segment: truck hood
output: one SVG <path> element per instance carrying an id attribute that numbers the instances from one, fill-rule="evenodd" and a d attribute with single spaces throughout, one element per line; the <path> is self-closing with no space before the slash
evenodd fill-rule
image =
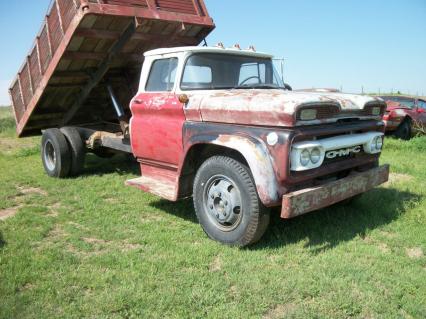
<path id="1" fill-rule="evenodd" d="M 203 121 L 217 122 L 238 124 L 257 125 L 291 126 L 304 124 L 305 123 L 296 123 L 294 115 L 299 107 L 308 104 L 310 105 L 330 103 L 339 105 L 342 110 L 347 111 L 358 111 L 364 108 L 367 103 L 376 101 L 379 105 L 385 103 L 379 99 L 368 96 L 339 93 L 296 92 L 273 89 L 260 89 L 244 90 L 234 89 L 236 90 L 218 91 L 204 91 L 202 97 L 199 101 L 199 109 L 200 115 Z M 336 119 L 326 119 L 322 120 L 309 121 L 307 124 L 317 124 L 338 120 Z"/>

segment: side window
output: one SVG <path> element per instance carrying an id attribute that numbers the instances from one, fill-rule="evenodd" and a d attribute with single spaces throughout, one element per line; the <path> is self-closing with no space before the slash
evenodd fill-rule
<path id="1" fill-rule="evenodd" d="M 162 59 L 154 61 L 151 67 L 151 70 L 147 82 L 145 90 L 149 92 L 153 92 L 170 91 L 173 89 L 175 81 L 178 62 L 178 58 L 171 58 L 167 59 Z"/>
<path id="2" fill-rule="evenodd" d="M 266 68 L 265 64 L 251 63 L 246 63 L 248 64 L 243 64 L 240 69 L 239 84 L 261 84 L 265 83 L 266 78 L 265 74 Z"/>
<path id="3" fill-rule="evenodd" d="M 426 110 L 426 102 L 421 100 L 418 100 L 418 106 L 423 109 Z"/>

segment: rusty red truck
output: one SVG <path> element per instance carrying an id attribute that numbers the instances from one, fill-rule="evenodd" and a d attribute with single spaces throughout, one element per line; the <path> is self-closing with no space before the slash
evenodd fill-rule
<path id="1" fill-rule="evenodd" d="M 271 207 L 281 207 L 281 218 L 292 218 L 351 198 L 387 181 L 389 173 L 388 165 L 379 166 L 379 157 L 383 146 L 384 126 L 382 117 L 387 105 L 380 99 L 364 96 L 327 92 L 291 92 L 273 67 L 273 57 L 253 49 L 196 46 L 215 27 L 202 1 L 67 1 L 57 0 L 53 9 L 60 13 L 63 3 L 74 3 L 74 13 L 70 14 L 68 26 L 45 65 L 40 35 L 35 47 L 11 88 L 19 136 L 42 134 L 42 161 L 47 174 L 54 177 L 77 175 L 83 166 L 86 152 L 108 157 L 114 151 L 131 153 L 140 164 L 141 176 L 125 183 L 172 201 L 192 197 L 197 217 L 206 234 L 213 239 L 229 245 L 246 246 L 259 240 L 268 226 Z M 53 47 L 48 36 L 45 51 Z M 50 30 L 49 22 L 52 12 L 43 28 Z M 166 4 L 175 4 L 170 8 L 164 9 Z"/>

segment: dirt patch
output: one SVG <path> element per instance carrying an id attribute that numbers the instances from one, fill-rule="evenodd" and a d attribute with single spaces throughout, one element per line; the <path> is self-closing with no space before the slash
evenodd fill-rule
<path id="1" fill-rule="evenodd" d="M 222 266 L 222 262 L 219 256 L 216 256 L 211 263 L 209 267 L 209 271 L 212 272 L 216 272 L 221 270 Z"/>
<path id="2" fill-rule="evenodd" d="M 121 250 L 125 252 L 125 251 L 129 251 L 136 250 L 143 248 L 144 247 L 140 244 L 132 243 L 128 243 L 126 242 L 120 245 Z"/>
<path id="3" fill-rule="evenodd" d="M 105 198 L 104 201 L 110 204 L 115 204 L 119 203 L 119 200 L 116 198 Z"/>
<path id="4" fill-rule="evenodd" d="M 285 318 L 293 313 L 294 313 L 295 309 L 296 309 L 296 305 L 292 303 L 287 303 L 289 304 L 283 304 L 277 305 L 273 308 L 270 309 L 263 317 L 263 319 L 272 319 Z"/>
<path id="5" fill-rule="evenodd" d="M 142 217 L 141 218 L 141 223 L 148 223 L 164 221 L 164 217 L 161 216 L 155 213 L 151 213 L 153 214 L 145 215 Z"/>
<path id="6" fill-rule="evenodd" d="M 0 149 L 2 153 L 9 155 L 15 153 L 17 150 L 34 147 L 34 143 L 29 141 L 25 142 L 16 138 L 8 138 L 2 137 L 0 140 Z"/>
<path id="7" fill-rule="evenodd" d="M 239 292 L 237 286 L 233 285 L 229 288 L 229 291 L 232 297 L 234 297 L 234 298 L 239 296 Z"/>
<path id="8" fill-rule="evenodd" d="M 58 210 L 60 207 L 61 209 L 61 204 L 59 203 L 54 203 L 54 204 L 47 207 L 49 211 L 49 213 L 44 216 L 49 217 L 57 217 L 59 215 Z"/>
<path id="9" fill-rule="evenodd" d="M 85 226 L 75 222 L 71 221 L 66 224 L 68 224 L 78 229 L 83 230 L 87 230 L 89 229 Z"/>
<path id="10" fill-rule="evenodd" d="M 136 243 L 130 243 L 126 241 L 111 241 L 95 238 L 88 237 L 84 237 L 81 239 L 87 243 L 97 245 L 106 245 L 110 248 L 117 248 L 123 251 L 127 251 L 134 250 L 144 247 L 140 244 Z"/>
<path id="11" fill-rule="evenodd" d="M 380 231 L 380 234 L 387 238 L 392 239 L 397 237 L 399 236 L 395 233 L 386 231 Z"/>
<path id="12" fill-rule="evenodd" d="M 18 211 L 22 206 L 14 206 L 16 207 L 12 207 L 0 210 L 0 220 L 2 220 L 2 221 L 12 217 L 16 215 Z"/>
<path id="13" fill-rule="evenodd" d="M 18 186 L 17 188 L 20 194 L 27 195 L 35 194 L 45 196 L 49 195 L 48 194 L 47 192 L 38 187 L 28 187 Z"/>
<path id="14" fill-rule="evenodd" d="M 418 247 L 413 247 L 415 248 L 406 249 L 406 254 L 411 258 L 415 259 L 423 257 L 424 255 L 422 248 Z"/>
<path id="15" fill-rule="evenodd" d="M 379 250 L 384 253 L 388 253 L 390 252 L 390 248 L 386 245 L 388 244 L 382 243 L 381 242 L 378 246 Z"/>
<path id="16" fill-rule="evenodd" d="M 36 286 L 30 283 L 27 283 L 25 284 L 17 290 L 20 292 L 22 292 L 33 289 Z"/>
<path id="17" fill-rule="evenodd" d="M 88 237 L 84 237 L 81 239 L 87 243 L 94 244 L 106 244 L 110 242 L 105 240 L 94 238 Z"/>
<path id="18" fill-rule="evenodd" d="M 51 239 L 58 239 L 66 236 L 67 234 L 62 228 L 60 225 L 55 225 L 49 232 L 46 237 L 46 238 Z"/>
<path id="19" fill-rule="evenodd" d="M 389 179 L 387 183 L 384 184 L 387 185 L 393 184 L 397 182 L 404 182 L 412 180 L 413 178 L 411 175 L 398 173 L 390 173 L 389 175 Z"/>

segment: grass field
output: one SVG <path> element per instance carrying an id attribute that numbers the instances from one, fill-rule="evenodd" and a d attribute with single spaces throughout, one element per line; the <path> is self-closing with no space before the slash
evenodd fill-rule
<path id="1" fill-rule="evenodd" d="M 8 109 L 0 109 L 0 318 L 7 318 L 237 318 L 426 318 L 426 147 L 426 138 L 417 138 L 409 142 L 387 139 L 381 162 L 391 164 L 392 174 L 389 183 L 366 194 L 351 207 L 336 206 L 288 221 L 273 217 L 271 225 L 261 242 L 247 249 L 228 248 L 209 240 L 196 222 L 191 201 L 172 203 L 123 185 L 124 181 L 138 174 L 137 166 L 119 157 L 105 161 L 89 156 L 83 176 L 73 179 L 60 180 L 49 178 L 44 174 L 39 154 L 39 138 L 18 139 L 14 138 L 14 124 Z"/>

